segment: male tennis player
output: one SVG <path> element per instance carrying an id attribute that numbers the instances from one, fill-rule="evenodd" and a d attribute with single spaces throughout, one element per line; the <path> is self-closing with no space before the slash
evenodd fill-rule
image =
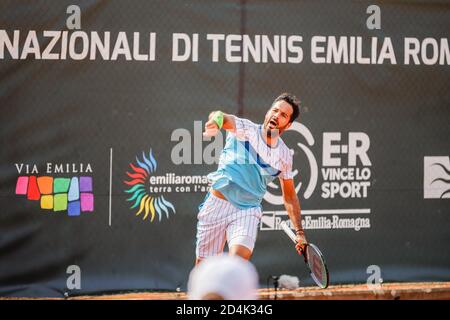
<path id="1" fill-rule="evenodd" d="M 221 154 L 217 171 L 207 175 L 211 183 L 211 188 L 200 208 L 198 215 L 196 257 L 196 264 L 208 257 L 221 254 L 227 240 L 230 255 L 237 255 L 245 259 L 249 260 L 252 254 L 256 240 L 258 224 L 262 216 L 261 204 L 268 183 L 279 177 L 283 195 L 284 204 L 296 233 L 297 239 L 296 249 L 300 254 L 305 249 L 306 240 L 301 223 L 300 204 L 295 190 L 292 169 L 293 155 L 279 136 L 290 127 L 292 123 L 299 115 L 299 102 L 295 96 L 288 93 L 284 93 L 277 97 L 266 114 L 263 125 L 258 125 L 248 120 L 218 111 L 212 112 L 205 126 L 205 135 L 211 136 L 217 134 L 222 128 L 228 131 L 225 146 Z"/>

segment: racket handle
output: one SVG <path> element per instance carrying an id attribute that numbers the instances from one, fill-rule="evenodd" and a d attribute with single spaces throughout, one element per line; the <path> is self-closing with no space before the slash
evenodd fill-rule
<path id="1" fill-rule="evenodd" d="M 287 224 L 285 221 L 282 221 L 280 224 L 280 225 L 283 230 L 291 239 L 294 243 L 297 243 L 296 239 L 296 235 L 295 234 L 292 230 Z"/>

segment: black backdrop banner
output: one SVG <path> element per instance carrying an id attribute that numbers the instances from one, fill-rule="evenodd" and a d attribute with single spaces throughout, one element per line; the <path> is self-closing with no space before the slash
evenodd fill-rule
<path id="1" fill-rule="evenodd" d="M 195 259 L 195 237 L 198 208 L 208 189 L 207 173 L 214 171 L 225 137 L 202 138 L 202 127 L 210 112 L 218 109 L 261 123 L 274 98 L 287 90 L 302 99 L 301 117 L 282 138 L 294 153 L 295 186 L 302 205 L 302 220 L 308 239 L 321 247 L 328 264 L 332 284 L 407 281 L 450 281 L 450 90 L 450 60 L 449 41 L 450 5 L 448 1 L 214 1 L 37 1 L 2 1 L 0 8 L 0 101 L 1 111 L 0 194 L 0 296 L 46 297 L 125 290 L 184 290 Z M 278 225 L 287 219 L 278 182 L 270 185 L 263 201 L 263 215 L 252 261 L 258 270 L 262 287 L 271 275 L 289 274 L 299 276 L 301 285 L 313 285 L 290 242 Z"/>

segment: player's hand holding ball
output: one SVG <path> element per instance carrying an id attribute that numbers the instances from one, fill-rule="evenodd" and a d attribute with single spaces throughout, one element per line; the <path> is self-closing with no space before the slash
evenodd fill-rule
<path id="1" fill-rule="evenodd" d="M 223 123 L 223 112 L 219 111 L 215 111 L 210 114 L 208 122 L 205 123 L 205 130 L 203 134 L 203 136 L 208 137 L 216 136 L 222 127 Z"/>

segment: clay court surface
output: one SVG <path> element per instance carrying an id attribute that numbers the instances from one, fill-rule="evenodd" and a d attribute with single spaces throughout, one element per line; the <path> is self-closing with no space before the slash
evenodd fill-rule
<path id="1" fill-rule="evenodd" d="M 416 283 L 384 283 L 379 290 L 370 290 L 366 284 L 353 285 L 337 285 L 331 286 L 326 289 L 321 289 L 317 287 L 307 287 L 291 290 L 277 289 L 276 296 L 276 300 L 450 300 L 450 282 L 420 282 Z M 68 297 L 69 300 L 186 300 L 187 296 L 185 292 L 134 292 L 128 293 L 78 296 L 76 297 Z M 259 300 L 271 300 L 275 299 L 275 289 L 259 289 Z M 25 299 L 23 298 L 0 298 L 1 299 Z"/>

